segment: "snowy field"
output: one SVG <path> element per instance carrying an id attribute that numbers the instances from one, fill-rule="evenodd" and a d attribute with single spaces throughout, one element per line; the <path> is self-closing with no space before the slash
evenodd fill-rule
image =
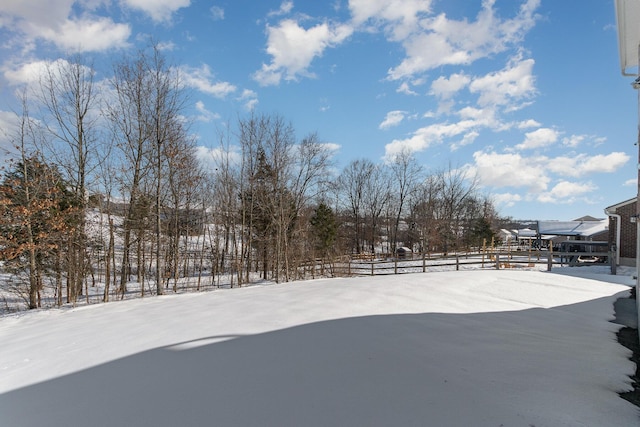
<path id="1" fill-rule="evenodd" d="M 628 294 L 633 281 L 629 275 L 610 276 L 602 267 L 556 268 L 551 272 L 521 270 L 483 270 L 317 280 L 156 297 L 80 307 L 17 313 L 0 317 L 0 426 L 502 426 L 639 426 L 639 410 L 616 393 L 628 390 L 635 365 L 627 359 L 631 352 L 617 343 L 615 334 L 620 326 L 613 324 L 613 301 Z"/>

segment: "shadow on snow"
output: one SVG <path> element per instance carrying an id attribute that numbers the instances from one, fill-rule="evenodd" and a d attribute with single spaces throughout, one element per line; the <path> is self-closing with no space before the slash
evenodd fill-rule
<path id="1" fill-rule="evenodd" d="M 538 308 L 519 311 L 469 314 L 414 314 L 369 316 L 318 322 L 255 335 L 214 337 L 146 351 L 88 369 L 0 395 L 1 423 L 10 426 L 179 426 L 206 425 L 243 426 L 326 426 L 330 425 L 375 426 L 469 425 L 480 426 L 521 425 L 627 425 L 638 420 L 636 408 L 617 396 L 629 373 L 619 372 L 620 362 L 607 366 L 613 352 L 621 361 L 626 357 L 615 340 L 615 327 L 603 327 L 601 317 L 588 315 L 603 306 L 597 300 L 549 309 Z"/>

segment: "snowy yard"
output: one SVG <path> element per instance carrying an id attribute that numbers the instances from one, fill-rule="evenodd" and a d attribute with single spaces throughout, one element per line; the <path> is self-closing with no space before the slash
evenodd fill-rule
<path id="1" fill-rule="evenodd" d="M 618 396 L 618 392 L 628 390 L 635 365 L 627 359 L 631 352 L 617 343 L 615 333 L 621 326 L 613 324 L 613 301 L 628 294 L 632 279 L 626 275 L 612 276 L 594 267 L 555 269 L 551 272 L 516 270 L 483 270 L 319 280 L 147 298 L 67 309 L 17 313 L 0 317 L 0 426 L 417 426 L 638 426 L 640 419 L 639 409 Z"/>

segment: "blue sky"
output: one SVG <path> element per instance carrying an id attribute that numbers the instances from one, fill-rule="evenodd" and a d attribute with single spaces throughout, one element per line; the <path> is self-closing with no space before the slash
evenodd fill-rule
<path id="1" fill-rule="evenodd" d="M 165 0 L 4 0 L 0 6 L 0 126 L 10 130 L 15 89 L 30 82 L 42 61 L 60 59 L 79 52 L 94 59 L 99 79 L 109 78 L 110 61 L 123 52 L 141 48 L 152 35 L 173 63 L 180 65 L 194 104 L 190 111 L 202 153 L 217 149 L 216 130 L 252 112 L 281 115 L 292 123 L 300 138 L 316 131 L 321 140 L 335 145 L 338 168 L 363 156 L 379 162 L 408 147 L 428 172 L 450 167 L 466 169 L 469 176 L 476 176 L 483 192 L 492 195 L 502 215 L 522 219 L 572 219 L 585 215 L 604 217 L 603 208 L 636 196 L 638 99 L 629 79 L 620 74 L 613 0 L 337 0 L 333 1 Z"/>

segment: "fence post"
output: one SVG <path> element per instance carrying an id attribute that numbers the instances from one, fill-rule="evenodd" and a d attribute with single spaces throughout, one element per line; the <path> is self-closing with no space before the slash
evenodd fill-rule
<path id="1" fill-rule="evenodd" d="M 459 271 L 459 256 L 456 252 L 456 271 Z"/>
<path id="2" fill-rule="evenodd" d="M 423 273 L 426 272 L 425 254 L 423 250 L 422 255 L 422 271 Z"/>
<path id="3" fill-rule="evenodd" d="M 500 268 L 500 256 L 499 252 L 496 252 L 495 254 L 496 266 L 496 270 L 499 270 Z"/>
<path id="4" fill-rule="evenodd" d="M 374 273 L 374 263 L 372 259 L 371 264 L 371 274 L 373 277 Z"/>
<path id="5" fill-rule="evenodd" d="M 348 263 L 348 272 L 347 274 L 349 278 L 351 275 L 351 257 L 348 257 L 347 261 Z"/>
<path id="6" fill-rule="evenodd" d="M 547 258 L 547 271 L 551 271 L 552 270 L 553 256 L 552 252 L 549 252 Z"/>
<path id="7" fill-rule="evenodd" d="M 394 259 L 394 274 L 397 274 L 397 266 L 398 262 L 397 255 Z"/>

